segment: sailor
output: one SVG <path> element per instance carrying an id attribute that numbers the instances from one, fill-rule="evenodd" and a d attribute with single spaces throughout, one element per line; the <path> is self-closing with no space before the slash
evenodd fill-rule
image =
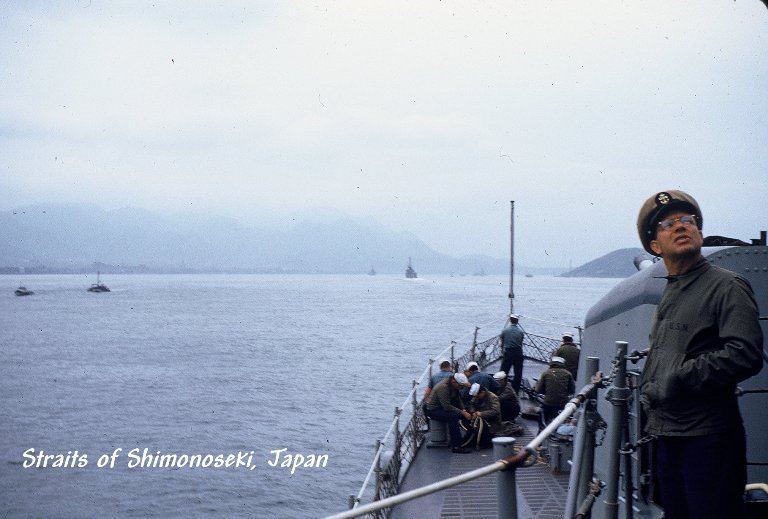
<path id="1" fill-rule="evenodd" d="M 573 341 L 573 334 L 569 331 L 565 331 L 562 336 L 562 341 L 559 347 L 555 351 L 553 355 L 561 357 L 565 359 L 565 366 L 571 374 L 575 382 L 577 378 L 577 373 L 580 354 L 580 349 Z"/>
<path id="2" fill-rule="evenodd" d="M 509 319 L 509 325 L 500 333 L 500 339 L 502 343 L 503 355 L 503 359 L 500 369 L 509 375 L 510 368 L 513 369 L 512 389 L 517 393 L 519 392 L 522 380 L 523 364 L 524 360 L 523 355 L 523 341 L 524 335 L 522 330 L 519 326 L 519 317 L 515 314 L 510 314 Z"/>
<path id="3" fill-rule="evenodd" d="M 501 408 L 498 396 L 489 391 L 478 383 L 474 383 L 470 389 L 470 395 L 472 396 L 471 407 L 471 418 L 480 417 L 486 420 L 492 426 L 496 426 L 500 424 L 501 420 Z"/>
<path id="4" fill-rule="evenodd" d="M 496 381 L 490 373 L 483 372 L 479 370 L 479 364 L 473 361 L 468 363 L 465 369 L 464 374 L 468 377 L 470 384 L 476 383 L 496 394 L 502 389 L 498 381 Z"/>
<path id="5" fill-rule="evenodd" d="M 426 399 L 434 388 L 434 386 L 442 380 L 451 376 L 454 374 L 452 368 L 450 359 L 443 358 L 438 361 L 438 365 L 441 370 L 433 374 L 430 378 L 429 384 L 427 388 L 425 388 L 424 399 Z"/>
<path id="6" fill-rule="evenodd" d="M 501 412 L 501 421 L 514 421 L 519 414 L 521 409 L 519 400 L 509 381 L 507 374 L 503 371 L 500 371 L 494 374 L 494 379 L 498 381 L 501 387 L 498 397 L 500 402 Z"/>
<path id="7" fill-rule="evenodd" d="M 460 389 L 471 387 L 467 377 L 462 373 L 456 373 L 451 377 L 445 378 L 436 385 L 427 400 L 426 409 L 426 414 L 428 418 L 448 424 L 453 453 L 466 453 L 470 451 L 461 447 L 462 437 L 459 422 L 462 418 L 469 419 L 472 415 L 466 410 L 460 395 Z"/>
<path id="8" fill-rule="evenodd" d="M 554 356 L 551 359 L 549 368 L 543 372 L 536 385 L 535 392 L 543 395 L 542 405 L 543 421 L 542 425 L 548 423 L 558 415 L 564 408 L 570 397 L 575 391 L 575 383 L 571 374 L 565 367 L 565 361 L 562 357 Z"/>
<path id="9" fill-rule="evenodd" d="M 701 209 L 695 199 L 685 192 L 670 190 L 651 195 L 640 208 L 636 228 L 645 251 L 662 258 L 667 271 L 667 283 L 657 308 L 650 335 L 650 349 L 640 379 L 641 402 L 647 418 L 645 431 L 656 436 L 655 464 L 661 503 L 666 519 L 743 517 L 743 490 L 746 483 L 746 447 L 745 434 L 736 395 L 736 385 L 759 372 L 762 367 L 762 336 L 754 294 L 748 282 L 736 274 L 710 264 L 700 253 L 703 242 Z"/>

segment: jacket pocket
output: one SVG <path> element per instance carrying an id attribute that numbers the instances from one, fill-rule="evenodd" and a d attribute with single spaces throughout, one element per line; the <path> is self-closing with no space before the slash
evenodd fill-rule
<path id="1" fill-rule="evenodd" d="M 675 403 L 679 405 L 683 394 L 683 386 L 678 374 L 684 360 L 684 355 L 661 350 L 656 352 L 646 365 L 643 371 L 650 370 L 644 373 L 641 395 L 641 401 L 646 407 L 654 408 L 671 406 L 676 408 Z"/>

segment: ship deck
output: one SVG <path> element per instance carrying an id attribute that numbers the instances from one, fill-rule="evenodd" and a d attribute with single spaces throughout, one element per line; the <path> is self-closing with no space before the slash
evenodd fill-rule
<path id="1" fill-rule="evenodd" d="M 497 516 L 497 474 L 493 474 L 396 506 L 392 511 L 389 519 L 410 519 L 414 517 L 477 519 Z M 519 519 L 536 519 L 562 518 L 568 485 L 569 474 L 554 472 L 542 457 L 533 466 L 516 469 L 518 515 Z M 459 475 L 495 462 L 492 449 L 473 451 L 468 454 L 453 454 L 450 448 L 427 448 L 423 446 L 409 470 L 401 490 L 405 492 L 440 480 Z M 518 418 L 517 423 L 523 426 L 525 432 L 516 438 L 515 447 L 522 447 L 532 440 L 538 428 L 535 421 Z"/>
<path id="2" fill-rule="evenodd" d="M 460 519 L 497 517 L 497 474 L 491 474 L 463 484 L 400 504 L 393 508 L 389 519 L 410 519 L 414 517 Z M 522 519 L 551 519 L 563 517 L 570 474 L 552 469 L 544 457 L 540 457 L 533 466 L 520 468 L 516 472 L 518 517 Z M 417 488 L 485 466 L 497 461 L 493 455 L 493 449 L 475 450 L 467 454 L 454 454 L 449 447 L 427 448 L 426 444 L 421 446 L 417 455 L 409 468 L 402 486 L 401 493 Z M 538 422 L 534 420 L 518 417 L 516 421 L 525 431 L 516 437 L 515 447 L 520 448 L 528 444 L 538 432 Z M 530 365 L 527 360 L 524 373 L 528 376 L 544 368 Z M 521 399 L 521 404 L 524 410 L 531 400 Z"/>

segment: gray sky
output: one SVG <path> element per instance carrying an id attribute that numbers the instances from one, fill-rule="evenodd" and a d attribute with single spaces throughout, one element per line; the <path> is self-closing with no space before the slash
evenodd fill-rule
<path id="1" fill-rule="evenodd" d="M 208 211 L 254 223 L 272 221 L 295 210 L 322 207 L 375 218 L 392 229 L 413 231 L 435 249 L 454 255 L 482 253 L 505 258 L 509 249 L 509 200 L 516 200 L 516 261 L 527 265 L 575 266 L 619 247 L 639 246 L 634 226 L 639 205 L 655 191 L 680 188 L 696 196 L 705 214 L 705 233 L 751 239 L 768 227 L 768 54 L 768 10 L 759 0 L 532 2 L 412 1 L 267 2 L 179 0 L 132 1 L 75 0 L 63 2 L 2 2 L 0 15 L 0 210 L 36 202 L 90 202 L 108 209 L 130 206 L 158 210 Z"/>

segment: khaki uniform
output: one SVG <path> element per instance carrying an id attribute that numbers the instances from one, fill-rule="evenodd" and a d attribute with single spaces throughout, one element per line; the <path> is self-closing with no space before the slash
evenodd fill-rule
<path id="1" fill-rule="evenodd" d="M 464 405 L 461 399 L 459 391 L 452 386 L 450 382 L 450 377 L 439 382 L 433 389 L 428 398 L 426 406 L 426 410 L 441 409 L 448 411 L 452 411 L 460 415 L 464 409 Z"/>
<path id="2" fill-rule="evenodd" d="M 485 391 L 485 396 L 482 400 L 474 404 L 474 411 L 480 412 L 481 417 L 487 421 L 492 425 L 499 424 L 501 421 L 501 409 L 499 397 L 489 391 Z"/>
<path id="3" fill-rule="evenodd" d="M 570 395 L 575 392 L 575 382 L 570 372 L 563 367 L 555 366 L 546 370 L 539 379 L 535 389 L 536 392 L 544 395 L 543 402 L 544 405 L 554 407 L 562 407 L 568 402 Z"/>
<path id="4" fill-rule="evenodd" d="M 580 349 L 572 342 L 563 342 L 554 353 L 553 356 L 557 356 L 562 357 L 565 361 L 565 367 L 571 374 L 575 382 L 577 378 L 577 373 L 580 354 Z"/>

